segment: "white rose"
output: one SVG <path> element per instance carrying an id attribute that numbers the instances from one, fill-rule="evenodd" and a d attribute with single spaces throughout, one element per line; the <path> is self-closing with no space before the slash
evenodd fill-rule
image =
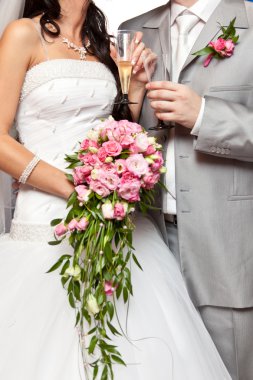
<path id="1" fill-rule="evenodd" d="M 87 135 L 86 135 L 89 140 L 98 141 L 99 135 L 99 130 L 96 130 L 92 129 L 88 131 Z"/>
<path id="2" fill-rule="evenodd" d="M 95 147 L 89 147 L 89 151 L 94 154 L 96 154 L 98 151 L 99 150 Z"/>
<path id="3" fill-rule="evenodd" d="M 70 267 L 65 271 L 64 275 L 65 275 L 75 278 L 77 280 L 81 279 L 80 278 L 81 272 L 81 268 L 77 265 L 74 267 Z"/>
<path id="4" fill-rule="evenodd" d="M 105 219 L 114 219 L 114 208 L 111 202 L 107 202 L 102 205 L 102 212 Z"/>
<path id="5" fill-rule="evenodd" d="M 153 145 L 157 142 L 156 141 L 155 137 L 150 136 L 149 138 L 148 136 L 148 139 L 149 145 Z"/>
<path id="6" fill-rule="evenodd" d="M 160 173 L 163 174 L 167 172 L 166 166 L 165 168 L 164 166 L 160 168 Z"/>
<path id="7" fill-rule="evenodd" d="M 94 315 L 98 313 L 100 310 L 96 299 L 91 293 L 88 297 L 87 304 L 87 308 L 89 312 L 90 313 Z"/>
<path id="8" fill-rule="evenodd" d="M 138 147 L 141 152 L 145 152 L 150 144 L 149 143 L 147 135 L 144 133 L 140 133 L 142 134 L 138 134 L 135 141 L 135 145 Z"/>

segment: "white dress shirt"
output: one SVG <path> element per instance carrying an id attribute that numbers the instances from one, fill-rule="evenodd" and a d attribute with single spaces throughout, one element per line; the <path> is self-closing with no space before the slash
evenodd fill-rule
<path id="1" fill-rule="evenodd" d="M 171 37 L 172 59 L 172 66 L 177 66 L 176 55 L 178 39 L 178 29 L 176 20 L 179 15 L 189 13 L 198 16 L 199 20 L 195 26 L 190 31 L 188 35 L 188 44 L 185 50 L 185 60 L 186 60 L 193 46 L 206 23 L 221 0 L 199 0 L 192 6 L 188 8 L 176 3 L 172 0 L 171 7 Z M 175 215 L 177 211 L 176 206 L 176 194 L 175 171 L 175 165 L 174 128 L 170 132 L 168 147 L 166 155 L 166 162 L 167 172 L 165 178 L 165 183 L 169 191 L 164 197 L 163 208 L 163 212 L 166 214 L 170 214 Z M 203 117 L 205 105 L 205 101 L 203 97 L 200 112 L 191 133 L 197 136 Z M 172 72 L 172 82 L 178 82 L 178 77 L 173 78 L 173 69 Z"/>

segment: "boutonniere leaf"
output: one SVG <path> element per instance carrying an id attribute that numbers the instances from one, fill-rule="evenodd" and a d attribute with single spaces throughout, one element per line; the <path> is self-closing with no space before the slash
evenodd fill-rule
<path id="1" fill-rule="evenodd" d="M 203 56 L 208 55 L 204 62 L 204 67 L 207 67 L 209 65 L 213 58 L 217 59 L 221 59 L 228 58 L 232 56 L 234 52 L 235 46 L 238 42 L 240 36 L 236 34 L 236 30 L 235 26 L 236 17 L 230 23 L 228 27 L 220 26 L 220 31 L 222 32 L 219 37 L 215 41 L 211 41 L 206 47 L 192 54 L 198 56 Z"/>

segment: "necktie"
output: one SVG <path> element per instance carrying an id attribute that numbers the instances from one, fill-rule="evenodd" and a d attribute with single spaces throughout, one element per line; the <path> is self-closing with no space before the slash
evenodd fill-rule
<path id="1" fill-rule="evenodd" d="M 176 22 L 178 29 L 178 42 L 176 51 L 174 57 L 173 61 L 174 65 L 173 72 L 173 82 L 177 82 L 181 70 L 184 64 L 186 59 L 190 52 L 191 48 L 189 44 L 188 36 L 193 27 L 199 22 L 199 17 L 193 14 L 186 13 L 180 15 L 176 18 Z"/>

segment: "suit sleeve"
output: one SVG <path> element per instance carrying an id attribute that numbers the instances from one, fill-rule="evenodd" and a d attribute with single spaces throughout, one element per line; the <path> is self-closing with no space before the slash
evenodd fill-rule
<path id="1" fill-rule="evenodd" d="M 195 144 L 195 150 L 208 154 L 223 157 L 245 161 L 253 162 L 253 109 L 241 104 L 235 103 L 218 98 L 207 96 L 205 98 L 205 108 L 202 121 Z"/>

